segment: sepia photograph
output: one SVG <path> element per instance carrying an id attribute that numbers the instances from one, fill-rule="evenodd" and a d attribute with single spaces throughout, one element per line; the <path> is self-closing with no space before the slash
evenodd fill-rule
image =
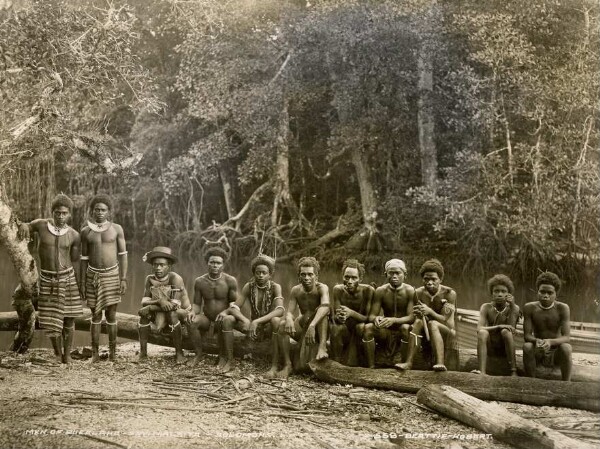
<path id="1" fill-rule="evenodd" d="M 600 447 L 600 129 L 600 3 L 595 0 L 0 0 L 0 449 L 220 448 L 327 449 L 590 449 Z"/>

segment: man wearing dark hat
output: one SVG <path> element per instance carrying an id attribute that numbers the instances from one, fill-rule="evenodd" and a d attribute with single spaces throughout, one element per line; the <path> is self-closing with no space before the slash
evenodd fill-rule
<path id="1" fill-rule="evenodd" d="M 124 232 L 121 226 L 108 220 L 109 215 L 112 211 L 112 201 L 106 194 L 97 194 L 91 201 L 89 208 L 91 212 L 91 218 L 81 232 L 82 248 L 80 275 L 83 295 L 93 314 L 91 322 L 92 362 L 98 361 L 100 331 L 103 309 L 105 314 L 109 339 L 109 360 L 115 361 L 116 355 L 117 327 L 116 314 L 117 306 L 121 301 L 121 296 L 126 292 L 127 254 Z"/>
<path id="2" fill-rule="evenodd" d="M 231 304 L 229 308 L 220 313 L 217 319 L 222 321 L 223 332 L 232 331 L 234 328 L 245 333 L 253 340 L 266 338 L 268 335 L 271 339 L 272 359 L 271 367 L 265 376 L 272 379 L 278 370 L 279 355 L 278 332 L 280 320 L 284 313 L 282 290 L 280 285 L 271 280 L 275 265 L 275 259 L 261 254 L 252 260 L 251 265 L 253 276 L 244 286 L 240 296 L 236 302 Z M 227 372 L 232 368 L 233 358 L 233 352 L 227 360 L 222 372 Z M 251 319 L 247 318 L 240 310 L 248 302 L 250 306 Z"/>
<path id="3" fill-rule="evenodd" d="M 452 344 L 455 340 L 455 322 L 454 318 L 457 296 L 455 291 L 451 288 L 441 284 L 444 277 L 444 269 L 440 261 L 436 259 L 430 259 L 423 263 L 419 271 L 424 285 L 415 290 L 415 305 L 413 310 L 415 318 L 410 334 L 408 354 L 406 362 L 394 365 L 400 370 L 410 370 L 416 349 L 424 337 L 429 340 L 428 349 L 433 350 L 434 363 L 432 367 L 434 371 L 447 371 L 445 358 L 446 354 L 446 346 L 452 350 Z"/>
<path id="4" fill-rule="evenodd" d="M 189 330 L 196 354 L 193 364 L 195 367 L 202 357 L 202 341 L 206 333 L 210 328 L 211 323 L 215 323 L 219 349 L 218 370 L 229 369 L 231 364 L 227 365 L 227 361 L 233 359 L 233 329 L 226 330 L 221 326 L 223 317 L 219 318 L 219 314 L 228 308 L 231 303 L 235 303 L 238 298 L 237 280 L 232 276 L 223 272 L 224 266 L 228 259 L 228 253 L 219 246 L 214 246 L 207 249 L 204 254 L 204 259 L 208 266 L 208 273 L 196 278 L 194 286 L 193 320 L 189 325 Z"/>
<path id="5" fill-rule="evenodd" d="M 375 353 L 376 339 L 380 345 L 384 345 L 388 357 L 395 358 L 398 354 L 402 354 L 408 340 L 410 326 L 414 320 L 413 309 L 415 290 L 412 286 L 404 282 L 407 272 L 405 262 L 396 258 L 386 261 L 384 269 L 388 282 L 375 290 L 374 297 L 369 314 L 369 323 L 364 325 L 364 332 L 362 332 L 363 342 L 368 367 L 375 368 Z M 363 326 L 359 326 L 359 332 Z M 383 316 L 379 315 L 383 311 Z"/>
<path id="6" fill-rule="evenodd" d="M 19 228 L 19 234 L 21 238 L 29 239 L 31 233 L 37 233 L 39 237 L 38 249 L 40 261 L 40 280 L 38 306 L 38 320 L 41 328 L 45 330 L 51 340 L 57 360 L 66 364 L 70 363 L 70 353 L 75 328 L 74 319 L 83 314 L 76 274 L 72 264 L 80 259 L 80 234 L 66 224 L 72 212 L 73 203 L 70 198 L 63 194 L 59 194 L 53 199 L 51 207 L 52 219 L 37 219 L 29 223 L 22 223 Z"/>
<path id="7" fill-rule="evenodd" d="M 158 246 L 144 255 L 142 260 L 152 265 L 153 274 L 146 277 L 142 307 L 138 313 L 140 317 L 139 325 L 140 359 L 144 361 L 147 357 L 147 344 L 152 320 L 157 330 L 162 331 L 168 326 L 173 339 L 173 343 L 176 350 L 176 362 L 180 363 L 185 361 L 182 349 L 182 332 L 181 323 L 188 323 L 192 318 L 193 314 L 192 309 L 182 277 L 171 270 L 173 264 L 177 263 L 177 258 L 170 248 Z"/>

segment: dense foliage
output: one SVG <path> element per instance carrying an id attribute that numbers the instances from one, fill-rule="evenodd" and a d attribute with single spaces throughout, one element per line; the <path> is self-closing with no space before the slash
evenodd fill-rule
<path id="1" fill-rule="evenodd" d="M 365 0 L 339 1 L 121 1 L 102 8 L 55 0 L 37 3 L 3 18 L 0 32 L 2 111 L 0 130 L 0 166 L 16 209 L 27 219 L 44 213 L 48 196 L 58 189 L 80 196 L 78 220 L 82 219 L 84 199 L 103 189 L 119 197 L 117 217 L 141 245 L 170 241 L 194 254 L 205 242 L 226 235 L 240 256 L 254 254 L 261 243 L 279 255 L 293 255 L 300 251 L 345 255 L 352 252 L 419 254 L 436 254 L 472 273 L 503 269 L 530 279 L 540 267 L 557 269 L 575 279 L 589 267 L 596 271 L 599 247 L 598 92 L 599 87 L 598 6 L 589 0 L 458 2 Z M 110 177 L 81 148 L 100 148 L 116 160 L 135 158 L 137 176 Z M 24 174 L 22 162 L 38 167 Z"/>

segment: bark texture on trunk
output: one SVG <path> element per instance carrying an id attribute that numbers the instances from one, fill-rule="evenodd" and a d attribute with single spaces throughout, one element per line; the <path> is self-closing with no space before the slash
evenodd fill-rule
<path id="1" fill-rule="evenodd" d="M 434 190 L 436 186 L 438 165 L 437 160 L 437 154 L 435 142 L 435 125 L 433 111 L 433 63 L 432 50 L 427 40 L 421 44 L 420 53 L 418 57 L 418 129 L 421 160 L 421 169 L 422 185 Z"/>
<path id="2" fill-rule="evenodd" d="M 557 431 L 528 419 L 523 418 L 508 411 L 500 405 L 487 403 L 450 386 L 444 385 L 429 385 L 418 391 L 417 401 L 448 417 L 492 435 L 493 437 L 517 447 L 527 449 L 531 448 L 550 449 L 589 449 L 596 447 L 581 441 L 568 437 Z"/>
<path id="3" fill-rule="evenodd" d="M 310 362 L 311 369 L 319 379 L 330 383 L 347 384 L 358 386 L 391 390 L 409 393 L 414 393 L 428 385 L 454 385 L 466 393 L 485 400 L 512 402 L 541 406 L 553 406 L 600 411 L 600 392 L 596 383 L 582 382 L 565 382 L 522 377 L 498 377 L 459 372 L 407 371 L 403 372 L 390 369 L 351 368 L 330 360 Z"/>

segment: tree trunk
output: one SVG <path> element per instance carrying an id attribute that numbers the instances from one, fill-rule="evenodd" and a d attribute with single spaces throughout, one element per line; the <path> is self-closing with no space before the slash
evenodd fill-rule
<path id="1" fill-rule="evenodd" d="M 12 349 L 19 352 L 26 351 L 33 337 L 33 326 L 35 322 L 32 301 L 36 293 L 38 274 L 35 261 L 29 251 L 27 241 L 18 239 L 17 234 L 18 228 L 16 219 L 10 207 L 5 200 L 4 186 L 0 181 L 0 242 L 6 248 L 7 252 L 21 282 L 13 296 L 13 306 L 19 315 L 18 330 L 12 345 Z"/>
<path id="2" fill-rule="evenodd" d="M 235 207 L 235 198 L 232 184 L 231 180 L 232 180 L 231 168 L 227 165 L 225 166 L 219 167 L 218 171 L 221 182 L 227 213 L 227 220 L 231 219 L 236 214 Z"/>
<path id="3" fill-rule="evenodd" d="M 525 419 L 508 411 L 500 405 L 487 403 L 447 385 L 429 385 L 418 391 L 417 401 L 448 417 L 492 435 L 493 437 L 517 447 L 526 449 L 530 448 L 551 449 L 590 449 L 595 446 L 571 438 L 529 419 Z"/>
<path id="4" fill-rule="evenodd" d="M 379 203 L 375 189 L 369 171 L 369 165 L 364 149 L 354 145 L 350 150 L 350 157 L 356 173 L 361 199 L 361 206 L 363 221 L 363 225 L 362 229 L 349 239 L 346 245 L 349 248 L 374 252 L 380 251 L 383 247 L 383 242 L 377 226 L 378 209 Z"/>
<path id="5" fill-rule="evenodd" d="M 600 411 L 600 392 L 596 383 L 555 381 L 521 377 L 498 377 L 459 372 L 409 371 L 403 372 L 391 369 L 377 369 L 347 367 L 330 360 L 322 360 L 309 363 L 316 377 L 325 382 L 391 390 L 400 392 L 415 393 L 426 385 L 441 384 L 454 385 L 463 391 L 480 399 L 511 402 L 542 406 L 553 406 Z"/>
<path id="6" fill-rule="evenodd" d="M 438 165 L 437 160 L 437 154 L 435 142 L 435 136 L 433 108 L 433 62 L 432 49 L 430 46 L 429 39 L 425 38 L 421 45 L 420 52 L 417 59 L 418 71 L 418 128 L 421 162 L 421 172 L 422 184 L 426 187 L 433 190 L 436 188 Z"/>

